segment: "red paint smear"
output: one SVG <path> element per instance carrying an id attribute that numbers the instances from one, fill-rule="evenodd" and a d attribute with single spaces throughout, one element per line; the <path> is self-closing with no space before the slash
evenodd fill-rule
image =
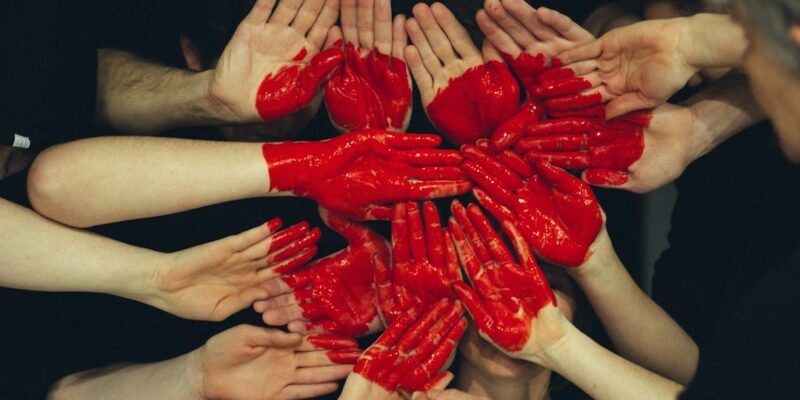
<path id="1" fill-rule="evenodd" d="M 529 93 L 534 93 L 535 88 L 539 83 L 539 74 L 545 70 L 546 60 L 543 54 L 533 55 L 529 53 L 523 52 L 514 59 L 509 53 L 500 52 L 501 56 L 514 72 L 520 80 Z"/>
<path id="2" fill-rule="evenodd" d="M 591 184 L 598 185 L 608 185 L 617 186 L 622 185 L 628 182 L 628 178 L 626 174 L 618 171 L 604 170 L 587 170 L 584 175 L 585 179 Z"/>
<path id="3" fill-rule="evenodd" d="M 455 145 L 473 143 L 478 139 L 487 137 L 504 121 L 511 117 L 519 109 L 519 88 L 513 76 L 505 65 L 498 61 L 491 61 L 467 70 L 464 74 L 449 81 L 447 86 L 439 91 L 427 108 L 428 115 L 445 139 Z"/>
<path id="4" fill-rule="evenodd" d="M 398 130 L 403 127 L 411 109 L 412 94 L 406 65 L 403 60 L 383 54 L 375 50 L 362 55 L 360 49 L 349 43 L 345 48 L 345 64 L 327 83 L 325 89 L 326 106 L 333 122 L 339 127 L 349 131 L 371 128 L 385 129 L 390 128 Z"/>
<path id="5" fill-rule="evenodd" d="M 320 53 L 313 57 L 307 66 L 302 67 L 298 65 L 284 66 L 275 73 L 266 75 L 257 92 L 255 106 L 260 116 L 266 121 L 274 121 L 293 113 L 307 105 L 313 97 L 322 80 L 326 78 L 341 62 L 344 57 L 340 49 L 332 48 Z"/>
<path id="6" fill-rule="evenodd" d="M 355 364 L 363 351 L 356 349 L 352 350 L 335 350 L 326 352 L 327 357 L 333 362 L 339 364 Z"/>
<path id="7" fill-rule="evenodd" d="M 305 58 L 308 53 L 304 46 L 296 55 L 293 59 L 293 61 L 301 61 Z"/>
<path id="8" fill-rule="evenodd" d="M 309 335 L 307 340 L 317 348 L 324 349 L 353 349 L 358 347 L 357 341 L 353 338 L 336 335 L 322 334 Z"/>

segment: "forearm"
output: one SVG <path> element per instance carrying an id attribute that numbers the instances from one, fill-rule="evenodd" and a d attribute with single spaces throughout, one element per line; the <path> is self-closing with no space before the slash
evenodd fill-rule
<path id="1" fill-rule="evenodd" d="M 98 124 L 107 125 L 119 131 L 131 132 L 152 133 L 184 126 L 217 125 L 225 123 L 218 109 L 208 95 L 208 86 L 214 71 L 194 72 L 160 65 L 142 60 L 126 52 L 101 48 L 98 52 L 98 84 L 96 120 Z"/>
<path id="2" fill-rule="evenodd" d="M 544 361 L 547 367 L 553 370 L 580 388 L 595 399 L 675 399 L 685 389 L 681 385 L 647 370 L 620 357 L 599 345 L 572 325 L 567 323 L 566 332 L 562 339 L 545 350 Z"/>
<path id="3" fill-rule="evenodd" d="M 765 115 L 750 91 L 746 76 L 734 73 L 712 83 L 710 87 L 706 88 L 680 104 L 689 108 L 694 116 L 695 124 L 692 147 L 691 161 L 700 158 L 734 135 L 765 119 Z"/>
<path id="4" fill-rule="evenodd" d="M 260 143 L 219 142 L 148 137 L 101 137 L 72 142 L 50 148 L 35 160 L 28 177 L 28 193 L 34 208 L 43 215 L 69 225 L 82 227 L 140 218 L 164 215 L 228 201 L 263 196 L 269 192 L 269 178 Z"/>
<path id="5" fill-rule="evenodd" d="M 191 357 L 191 353 L 173 359 L 151 364 L 131 365 L 119 365 L 78 373 L 65 377 L 54 386 L 49 394 L 50 398 L 54 400 L 85 399 L 112 397 L 119 400 L 138 399 L 200 399 L 194 379 L 190 374 L 190 369 L 187 365 Z"/>
<path id="6" fill-rule="evenodd" d="M 714 67 L 741 68 L 743 59 L 748 43 L 743 27 L 728 15 L 701 13 L 690 17 L 677 19 L 684 23 L 684 30 L 683 39 L 680 44 L 680 49 L 687 63 L 698 70 L 705 68 Z"/>
<path id="7" fill-rule="evenodd" d="M 572 274 L 589 300 L 618 352 L 627 359 L 668 378 L 685 384 L 690 382 L 696 371 L 699 355 L 698 346 L 679 325 L 659 306 L 639 288 L 616 255 L 606 231 L 602 230 L 600 239 L 593 246 L 604 250 L 595 252 L 583 266 Z"/>
<path id="8" fill-rule="evenodd" d="M 164 254 L 124 244 L 87 232 L 65 227 L 42 217 L 30 210 L 0 199 L 0 221 L 4 221 L 0 233 L 0 278 L 2 286 L 30 290 L 53 291 L 84 291 L 112 294 L 146 302 L 156 298 L 155 288 L 149 280 L 159 264 L 164 262 Z"/>

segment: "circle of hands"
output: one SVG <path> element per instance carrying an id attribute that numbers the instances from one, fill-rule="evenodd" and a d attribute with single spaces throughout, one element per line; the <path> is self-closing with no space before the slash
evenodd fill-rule
<path id="1" fill-rule="evenodd" d="M 199 304 L 185 317 L 220 320 L 251 304 L 269 326 L 287 325 L 290 333 L 243 326 L 214 337 L 200 351 L 202 369 L 217 371 L 264 396 L 278 398 L 307 397 L 332 391 L 333 380 L 348 376 L 342 398 L 400 398 L 414 392 L 445 388 L 454 376 L 444 372 L 467 325 L 465 308 L 482 337 L 510 356 L 534 361 L 559 338 L 560 316 L 552 290 L 538 266 L 535 256 L 566 268 L 580 268 L 596 249 L 605 219 L 589 184 L 647 191 L 662 184 L 650 172 L 663 170 L 677 150 L 665 136 L 674 135 L 674 125 L 690 124 L 683 108 L 667 105 L 606 120 L 604 104 L 616 95 L 603 85 L 594 61 L 581 61 L 565 66 L 556 56 L 594 38 L 558 11 L 532 7 L 521 0 L 488 0 L 475 17 L 486 38 L 480 49 L 443 4 L 415 5 L 411 19 L 399 14 L 392 20 L 390 0 L 280 0 L 259 0 L 237 30 L 221 57 L 208 91 L 213 99 L 242 122 L 275 121 L 309 106 L 322 92 L 331 122 L 346 134 L 318 145 L 319 154 L 295 157 L 308 163 L 313 176 L 298 172 L 273 176 L 297 176 L 293 182 L 273 178 L 272 187 L 318 200 L 323 223 L 347 240 L 348 247 L 307 264 L 315 256 L 319 230 L 302 223 L 279 232 L 280 221 L 175 255 L 178 265 L 207 265 L 199 271 L 190 267 L 159 271 L 157 282 L 169 295 L 162 308 L 176 308 L 199 291 L 207 295 L 208 304 Z M 413 76 L 425 111 L 444 139 L 461 147 L 459 152 L 435 149 L 442 141 L 428 135 L 401 134 L 410 123 Z M 463 194 L 470 189 L 480 205 L 453 201 L 445 224 L 435 203 L 417 201 Z M 391 220 L 391 244 L 368 226 L 355 220 Z M 381 336 L 362 354 L 352 338 L 382 332 Z M 283 369 L 267 382 L 259 377 L 266 359 Z M 203 381 L 204 393 L 216 395 L 224 384 Z M 309 148 L 282 144 L 281 151 L 307 154 Z M 271 172 L 282 163 L 267 159 Z M 581 180 L 564 169 L 583 171 Z M 311 168 L 324 162 L 326 172 Z M 208 354 L 230 350 L 218 358 Z"/>

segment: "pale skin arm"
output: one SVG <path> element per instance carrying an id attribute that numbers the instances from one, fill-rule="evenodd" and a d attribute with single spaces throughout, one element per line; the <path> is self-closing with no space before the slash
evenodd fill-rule
<path id="1" fill-rule="evenodd" d="M 52 147 L 40 154 L 31 168 L 28 183 L 29 196 L 34 207 L 41 214 L 72 226 L 84 227 L 113 222 L 168 214 L 238 199 L 266 196 L 269 191 L 269 176 L 259 143 L 238 143 L 139 137 L 103 137 L 67 143 Z M 80 188 L 80 195 L 70 195 L 76 188 Z M 98 165 L 102 165 L 103 173 L 97 173 Z"/>

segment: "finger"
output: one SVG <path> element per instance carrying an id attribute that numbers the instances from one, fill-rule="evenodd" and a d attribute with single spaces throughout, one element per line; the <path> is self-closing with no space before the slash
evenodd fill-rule
<path id="1" fill-rule="evenodd" d="M 357 18 L 357 0 L 341 0 L 341 27 L 343 32 L 343 36 L 346 43 L 351 43 L 357 46 L 359 44 L 358 37 L 358 32 L 356 24 Z"/>
<path id="2" fill-rule="evenodd" d="M 256 286 L 244 289 L 232 295 L 226 297 L 221 300 L 212 311 L 211 315 L 209 319 L 214 320 L 222 320 L 235 313 L 251 306 L 258 300 L 262 300 L 268 297 L 268 292 L 264 288 Z"/>
<path id="3" fill-rule="evenodd" d="M 541 159 L 561 168 L 574 169 L 584 169 L 589 167 L 590 165 L 589 157 L 587 153 L 579 152 L 557 152 L 559 153 L 536 151 L 528 151 L 525 156 L 530 163 L 534 164 Z"/>
<path id="4" fill-rule="evenodd" d="M 308 351 L 322 349 L 332 350 L 353 349 L 357 349 L 358 343 L 354 338 L 344 336 L 325 334 L 316 334 L 314 335 L 307 335 L 303 337 L 303 341 L 297 349 L 299 351 Z"/>
<path id="5" fill-rule="evenodd" d="M 588 169 L 583 172 L 582 179 L 588 183 L 595 186 L 619 189 L 629 189 L 629 185 L 625 185 L 629 182 L 629 176 L 626 172 L 607 169 Z"/>
<path id="6" fill-rule="evenodd" d="M 480 52 L 473 42 L 465 28 L 458 21 L 451 11 L 447 7 L 440 3 L 435 3 L 430 6 L 430 11 L 441 29 L 449 41 L 451 48 L 455 50 L 462 59 L 480 56 Z"/>
<path id="7" fill-rule="evenodd" d="M 262 314 L 262 319 L 267 325 L 274 326 L 282 326 L 294 321 L 302 321 L 306 322 L 309 318 L 304 315 L 304 311 L 298 304 L 279 308 L 273 308 L 265 310 Z"/>
<path id="8" fill-rule="evenodd" d="M 560 36 L 558 32 L 547 24 L 540 20 L 537 10 L 527 3 L 520 0 L 503 0 L 502 5 L 505 11 L 512 16 L 523 25 L 526 30 L 530 32 L 540 41 L 550 41 Z"/>
<path id="9" fill-rule="evenodd" d="M 427 254 L 426 244 L 421 213 L 419 206 L 416 202 L 406 202 L 406 221 L 405 228 L 407 232 L 411 254 L 415 262 L 420 262 L 427 259 L 428 255 Z"/>
<path id="10" fill-rule="evenodd" d="M 270 18 L 269 23 L 284 25 L 289 25 L 295 17 L 304 0 L 281 0 L 278 4 L 274 12 Z"/>
<path id="11" fill-rule="evenodd" d="M 302 340 L 302 336 L 297 334 L 284 332 L 278 329 L 258 327 L 250 327 L 256 329 L 248 329 L 248 334 L 245 341 L 250 345 L 256 347 L 277 347 L 284 348 L 293 347 L 299 344 Z"/>
<path id="12" fill-rule="evenodd" d="M 338 40 L 342 39 L 341 29 L 336 25 L 339 15 L 340 0 L 325 0 L 324 5 L 317 18 L 306 35 L 306 39 L 317 49 L 322 48 L 324 42 L 326 48 L 331 46 Z"/>
<path id="13" fill-rule="evenodd" d="M 271 247 L 269 253 L 265 255 L 265 261 L 268 265 L 284 261 L 296 255 L 306 249 L 315 246 L 315 245 L 321 236 L 321 230 L 318 228 L 313 228 L 310 232 L 306 232 L 296 240 L 280 248 L 274 247 L 270 244 L 266 244 L 266 246 Z"/>
<path id="14" fill-rule="evenodd" d="M 487 245 L 495 261 L 502 263 L 507 262 L 514 262 L 513 257 L 503 241 L 492 226 L 488 219 L 477 205 L 473 203 L 468 205 L 467 209 L 468 217 L 479 233 Z"/>
<path id="15" fill-rule="evenodd" d="M 419 2 L 413 9 L 414 18 L 424 34 L 432 50 L 433 54 L 444 64 L 456 59 L 456 55 L 450 42 L 434 16 L 429 6 Z"/>
<path id="16" fill-rule="evenodd" d="M 390 0 L 374 0 L 374 48 L 380 52 L 381 54 L 390 55 L 392 50 L 392 37 L 393 31 L 392 14 Z"/>
<path id="17" fill-rule="evenodd" d="M 434 75 L 438 73 L 442 67 L 442 63 L 438 57 L 435 54 L 428 39 L 419 24 L 415 18 L 411 18 L 406 20 L 406 30 L 411 41 L 419 54 L 422 64 L 429 75 Z M 406 52 L 406 57 L 408 61 L 409 54 Z"/>
<path id="18" fill-rule="evenodd" d="M 488 308 L 483 303 L 478 293 L 464 282 L 454 282 L 452 286 L 454 291 L 469 313 L 480 331 L 487 333 L 491 333 L 494 323 L 492 315 L 488 312 Z"/>
<path id="19" fill-rule="evenodd" d="M 357 350 L 333 350 L 311 351 L 301 352 L 295 353 L 295 361 L 297 366 L 302 368 L 326 366 L 341 364 L 355 364 L 362 351 L 355 349 Z"/>
<path id="20" fill-rule="evenodd" d="M 567 134 L 557 135 L 529 137 L 522 139 L 517 143 L 516 148 L 520 151 L 545 151 L 552 152 L 585 150 L 588 145 L 588 139 L 585 135 Z"/>
<path id="21" fill-rule="evenodd" d="M 589 134 L 600 129 L 599 125 L 589 119 L 583 118 L 567 118 L 569 119 L 549 120 L 528 124 L 525 131 L 527 136 L 538 137 L 552 135 L 575 134 Z M 520 144 L 521 145 L 518 141 L 516 151 L 526 151 L 519 148 Z"/>
<path id="22" fill-rule="evenodd" d="M 407 177 L 423 181 L 437 181 L 460 180 L 465 180 L 469 177 L 464 173 L 460 167 L 454 166 L 446 166 L 444 167 L 436 167 L 408 168 Z"/>
<path id="23" fill-rule="evenodd" d="M 256 279 L 261 282 L 292 272 L 306 264 L 313 258 L 317 251 L 317 246 L 305 249 L 297 255 L 289 259 L 262 269 L 258 271 Z M 259 263 L 263 265 L 266 264 L 266 258 Z M 260 261 L 256 261 L 257 265 Z"/>
<path id="24" fill-rule="evenodd" d="M 458 253 L 452 238 L 447 229 L 443 229 L 442 234 L 444 239 L 445 249 L 445 270 L 446 274 L 450 279 L 451 281 L 458 280 L 463 280 L 460 267 Z"/>
<path id="25" fill-rule="evenodd" d="M 461 154 L 457 150 L 434 149 L 417 149 L 415 150 L 407 150 L 403 152 L 404 158 L 407 163 L 414 166 L 459 166 L 463 159 Z"/>
<path id="26" fill-rule="evenodd" d="M 511 221 L 503 221 L 501 225 L 504 232 L 511 241 L 516 253 L 519 258 L 521 264 L 530 269 L 532 264 L 538 268 L 538 267 L 529 245 L 517 228 Z"/>
<path id="27" fill-rule="evenodd" d="M 507 207 L 513 207 L 516 197 L 511 189 L 497 177 L 487 171 L 481 166 L 471 161 L 465 161 L 462 167 L 468 176 L 481 188 L 487 192 L 498 201 Z"/>
<path id="28" fill-rule="evenodd" d="M 392 50 L 391 55 L 401 60 L 405 60 L 404 50 L 408 43 L 408 35 L 405 27 L 406 23 L 406 16 L 403 14 L 398 14 L 394 19 L 392 25 Z"/>
<path id="29" fill-rule="evenodd" d="M 487 63 L 491 61 L 504 62 L 502 57 L 500 53 L 494 45 L 488 40 L 484 40 L 482 44 L 481 52 L 484 62 Z"/>
<path id="30" fill-rule="evenodd" d="M 435 375 L 423 386 L 421 390 L 425 391 L 436 390 L 442 390 L 446 388 L 454 378 L 454 374 L 450 372 L 443 372 Z"/>
<path id="31" fill-rule="evenodd" d="M 269 309 L 276 309 L 288 306 L 296 305 L 299 301 L 295 295 L 294 297 L 294 291 L 290 290 L 289 292 L 272 296 L 264 300 L 259 302 L 259 307 L 265 311 Z M 280 280 L 279 278 L 274 280 Z M 298 289 L 299 291 L 304 289 Z"/>
<path id="32" fill-rule="evenodd" d="M 376 296 L 381 317 L 386 325 L 394 321 L 399 315 L 399 311 L 395 303 L 394 294 L 392 283 L 392 273 L 389 267 L 389 260 L 376 256 L 372 256 L 372 264 L 374 273 Z"/>
<path id="33" fill-rule="evenodd" d="M 450 330 L 443 332 L 437 332 L 436 335 L 440 336 L 444 334 L 443 340 L 440 341 L 433 350 L 431 354 L 423 358 L 422 365 L 414 370 L 415 374 L 412 373 L 411 382 L 408 388 L 412 390 L 423 389 L 431 385 L 435 385 L 436 379 L 443 379 L 442 373 L 432 377 L 438 371 L 442 369 L 455 350 L 457 345 L 467 328 L 467 321 L 463 318 L 459 318 L 456 324 L 449 323 L 444 326 Z"/>
<path id="34" fill-rule="evenodd" d="M 335 392 L 338 388 L 338 384 L 334 382 L 329 383 L 304 385 L 289 385 L 282 389 L 278 396 L 276 398 L 277 400 L 292 399 L 299 399 L 314 398 Z"/>
<path id="35" fill-rule="evenodd" d="M 551 109 L 547 110 L 547 115 L 552 119 L 577 118 L 585 118 L 597 120 L 602 120 L 606 119 L 606 111 L 604 105 L 599 105 L 582 109 L 580 109 L 559 111 Z"/>
<path id="36" fill-rule="evenodd" d="M 258 0 L 243 21 L 248 23 L 255 24 L 262 24 L 266 23 L 269 18 L 276 1 L 277 0 Z"/>
<path id="37" fill-rule="evenodd" d="M 491 255 L 483 238 L 478 233 L 469 218 L 465 207 L 457 200 L 452 202 L 451 207 L 451 212 L 461 230 L 468 241 L 479 261 L 485 268 L 492 260 Z M 458 237 L 453 237 L 458 248 Z"/>
<path id="38" fill-rule="evenodd" d="M 496 201 L 483 190 L 479 188 L 473 188 L 473 194 L 480 205 L 499 221 L 508 220 L 514 220 L 516 219 L 510 208 L 504 206 Z"/>
<path id="39" fill-rule="evenodd" d="M 417 321 L 410 325 L 397 342 L 396 346 L 399 351 L 403 353 L 408 353 L 415 349 L 420 342 L 425 338 L 427 334 L 432 333 L 432 327 L 455 311 L 456 304 L 450 299 L 444 298 L 431 305 L 428 309 Z"/>
<path id="40" fill-rule="evenodd" d="M 417 315 L 416 311 L 412 309 L 407 309 L 402 315 L 389 325 L 380 337 L 374 342 L 372 346 L 379 346 L 385 348 L 390 348 L 398 342 L 408 327 L 412 325 L 416 319 Z"/>
<path id="41" fill-rule="evenodd" d="M 476 20 L 480 29 L 491 43 L 501 54 L 505 53 L 509 58 L 514 59 L 523 51 L 517 44 L 487 13 L 483 8 L 476 13 Z"/>
<path id="42" fill-rule="evenodd" d="M 658 107 L 659 103 L 642 96 L 640 92 L 629 92 L 631 93 L 626 93 L 609 101 L 606 105 L 605 109 L 606 113 L 606 119 L 612 119 L 634 111 Z"/>
<path id="43" fill-rule="evenodd" d="M 425 148 L 434 148 L 442 144 L 442 139 L 439 135 L 429 134 L 397 133 L 386 133 L 385 136 L 388 144 L 397 149 L 405 150 Z"/>
<path id="44" fill-rule="evenodd" d="M 464 268 L 470 281 L 477 279 L 482 270 L 481 266 L 477 257 L 467 238 L 458 222 L 451 216 L 448 225 L 448 231 L 451 237 L 462 265 Z"/>
<path id="45" fill-rule="evenodd" d="M 364 212 L 363 217 L 359 220 L 370 221 L 383 221 L 390 220 L 391 216 L 391 207 L 379 205 L 371 204 L 364 208 Z"/>
<path id="46" fill-rule="evenodd" d="M 303 368 L 297 369 L 294 374 L 293 383 L 298 384 L 312 384 L 330 382 L 336 381 L 344 378 L 351 372 L 353 365 L 333 365 L 331 366 L 326 366 Z"/>
<path id="47" fill-rule="evenodd" d="M 588 42 L 594 39 L 593 35 L 571 19 L 555 10 L 544 7 L 539 7 L 536 11 L 539 21 L 553 29 L 566 39 L 572 42 L 579 44 Z M 505 0 L 510 3 L 522 3 L 518 0 Z"/>
<path id="48" fill-rule="evenodd" d="M 317 20 L 325 3 L 325 0 L 304 0 L 291 24 L 292 28 L 305 36 Z"/>
<path id="49" fill-rule="evenodd" d="M 280 218 L 274 218 L 266 223 L 233 236 L 223 239 L 230 242 L 236 251 L 242 251 L 263 240 L 280 228 L 282 222 Z"/>
<path id="50" fill-rule="evenodd" d="M 533 170 L 523 156 L 516 152 L 508 150 L 504 150 L 499 152 L 494 153 L 495 157 L 507 168 L 514 173 L 524 179 L 528 178 L 533 174 Z M 486 150 L 490 148 L 489 142 L 485 140 L 480 140 L 475 143 L 483 149 Z"/>
<path id="51" fill-rule="evenodd" d="M 597 39 L 561 53 L 556 56 L 563 65 L 568 66 L 576 62 L 596 59 L 602 54 L 603 48 L 602 40 Z"/>
<path id="52" fill-rule="evenodd" d="M 392 258 L 394 269 L 399 265 L 407 265 L 410 261 L 410 246 L 407 207 L 407 203 L 401 202 L 394 205 L 391 226 L 392 252 Z"/>
<path id="53" fill-rule="evenodd" d="M 577 194 L 583 192 L 590 191 L 585 183 L 562 169 L 557 168 L 548 163 L 543 160 L 539 160 L 536 165 L 536 170 L 543 179 L 545 181 L 559 191 L 568 194 Z"/>
<path id="54" fill-rule="evenodd" d="M 561 66 L 561 61 L 555 58 L 551 61 L 553 65 L 558 65 L 541 72 L 538 77 L 541 82 L 563 79 L 573 77 L 582 77 L 594 73 L 598 70 L 598 64 L 596 60 L 589 60 L 577 62 L 567 66 Z"/>
<path id="55" fill-rule="evenodd" d="M 570 77 L 559 79 L 543 81 L 543 83 L 534 87 L 531 94 L 541 98 L 550 98 L 575 94 L 580 93 L 597 86 L 601 85 L 601 80 L 598 73 L 594 72 L 586 76 L 578 77 Z"/>
<path id="56" fill-rule="evenodd" d="M 283 279 L 276 278 L 263 282 L 260 286 L 265 288 L 269 292 L 270 297 L 274 297 L 283 294 L 291 292 L 293 289 L 293 287 L 286 283 Z"/>
<path id="57" fill-rule="evenodd" d="M 426 238 L 428 260 L 433 267 L 444 272 L 445 270 L 445 252 L 444 233 L 442 229 L 440 218 L 436 205 L 432 202 L 428 201 L 423 204 L 423 210 L 425 229 L 425 240 Z"/>
<path id="58" fill-rule="evenodd" d="M 359 42 L 356 44 L 367 50 L 372 50 L 374 45 L 374 12 L 375 0 L 357 0 L 356 16 L 356 24 Z"/>
<path id="59" fill-rule="evenodd" d="M 329 29 L 327 36 L 325 38 L 325 43 L 323 48 L 326 49 L 333 47 L 339 47 L 343 44 L 343 40 L 341 28 L 338 26 L 334 26 Z"/>
<path id="60" fill-rule="evenodd" d="M 417 47 L 413 45 L 410 45 L 405 47 L 403 54 L 412 76 L 420 92 L 421 99 L 425 108 L 432 100 L 434 94 L 433 89 L 433 79 L 430 73 L 423 63 L 420 52 Z"/>
<path id="61" fill-rule="evenodd" d="M 547 110 L 563 111 L 583 109 L 601 104 L 603 100 L 601 92 L 594 92 L 590 94 L 577 94 L 553 98 L 545 100 L 543 104 Z"/>
<path id="62" fill-rule="evenodd" d="M 472 145 L 464 145 L 462 148 L 462 153 L 466 159 L 474 162 L 482 167 L 486 171 L 494 176 L 511 190 L 516 190 L 522 186 L 523 182 L 522 178 L 513 171 L 504 165 L 492 154 L 483 148 Z"/>
<path id="63" fill-rule="evenodd" d="M 459 195 L 464 194 L 472 188 L 472 181 L 429 181 L 427 182 L 417 182 L 409 184 L 407 190 L 408 200 L 428 200 Z"/>
<path id="64" fill-rule="evenodd" d="M 537 43 L 537 38 L 519 21 L 513 16 L 507 12 L 503 4 L 498 0 L 486 0 L 484 3 L 484 8 L 493 21 L 495 21 L 514 41 L 518 45 L 524 49 L 531 47 Z M 540 40 L 546 40 L 551 37 L 541 37 Z"/>

